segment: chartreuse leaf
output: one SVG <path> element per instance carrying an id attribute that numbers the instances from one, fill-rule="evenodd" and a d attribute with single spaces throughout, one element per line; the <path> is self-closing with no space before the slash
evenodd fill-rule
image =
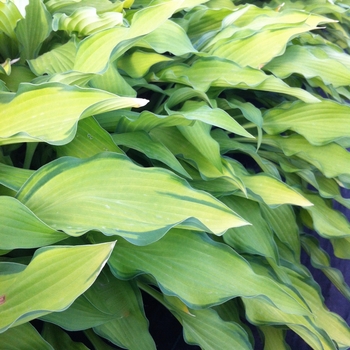
<path id="1" fill-rule="evenodd" d="M 337 288 L 346 298 L 350 300 L 350 287 L 346 283 L 342 274 L 340 270 L 331 267 L 329 255 L 319 246 L 319 243 L 316 238 L 308 235 L 301 235 L 301 242 L 303 247 L 309 255 L 311 260 L 311 264 L 316 268 L 321 269 L 322 271 L 327 277 Z"/>
<path id="2" fill-rule="evenodd" d="M 80 235 L 95 228 L 108 235 L 121 235 L 131 242 L 138 245 L 148 244 L 157 240 L 161 237 L 171 228 L 178 225 L 191 229 L 208 231 L 218 235 L 223 234 L 228 228 L 249 224 L 226 206 L 209 194 L 192 189 L 185 180 L 164 169 L 156 168 L 143 168 L 135 165 L 124 155 L 112 153 L 101 153 L 94 157 L 86 159 L 67 158 L 63 157 L 44 166 L 33 175 L 20 190 L 17 198 L 35 213 L 39 218 L 52 227 L 73 235 Z"/>
<path id="3" fill-rule="evenodd" d="M 114 246 L 114 242 L 95 245 L 75 246 L 56 246 L 41 248 L 36 251 L 31 262 L 23 271 L 19 272 L 0 275 L 0 295 L 3 296 L 3 302 L 0 306 L 1 317 L 0 324 L 0 331 L 2 332 L 6 330 L 14 324 L 19 325 L 46 314 L 53 311 L 60 311 L 65 309 L 81 294 L 90 287 L 100 272 L 107 260 Z"/>
<path id="4" fill-rule="evenodd" d="M 222 197 L 222 201 L 229 207 L 240 215 L 248 220 L 252 225 L 239 228 L 233 228 L 228 230 L 223 237 L 225 242 L 234 248 L 238 252 L 243 253 L 256 254 L 272 258 L 276 261 L 278 261 L 278 254 L 276 245 L 273 239 L 273 234 L 266 222 L 261 215 L 259 204 L 251 200 L 234 196 Z"/>
<path id="5" fill-rule="evenodd" d="M 0 223 L 0 249 L 9 249 L 9 250 L 21 248 L 34 248 L 55 243 L 64 239 L 68 236 L 61 232 L 56 231 L 45 224 L 24 205 L 14 198 L 5 196 L 0 196 L 0 210 L 2 213 L 2 219 Z"/>
<path id="6" fill-rule="evenodd" d="M 350 85 L 350 73 L 349 68 L 337 60 L 330 57 L 323 51 L 323 55 L 320 57 L 313 53 L 312 47 L 308 46 L 292 45 L 286 48 L 286 52 L 281 56 L 275 58 L 264 67 L 264 70 L 270 71 L 275 75 L 282 79 L 286 78 L 292 74 L 298 73 L 308 79 L 316 77 L 317 78 L 321 78 L 324 83 L 328 85 L 332 84 L 335 87 Z"/>
<path id="7" fill-rule="evenodd" d="M 266 303 L 272 303 L 285 312 L 299 314 L 307 314 L 308 312 L 304 307 L 302 300 L 290 289 L 272 279 L 255 274 L 247 262 L 231 248 L 224 244 L 215 242 L 204 234 L 177 229 L 172 229 L 162 239 L 150 245 L 140 247 L 133 245 L 122 239 L 118 242 L 118 246 L 114 251 L 109 261 L 113 273 L 122 278 L 128 279 L 141 273 L 152 274 L 164 294 L 179 297 L 188 307 L 197 308 L 221 303 L 235 296 L 263 298 Z"/>
<path id="8" fill-rule="evenodd" d="M 56 47 L 50 51 L 45 53 L 34 59 L 28 60 L 28 63 L 32 71 L 38 76 L 46 73 L 51 74 L 60 73 L 72 70 L 74 65 L 74 61 L 76 52 L 76 46 L 75 41 L 71 40 L 66 43 L 60 46 Z"/>
<path id="9" fill-rule="evenodd" d="M 327 178 L 339 177 L 341 179 L 349 180 L 350 172 L 350 153 L 340 146 L 334 143 L 321 146 L 315 146 L 310 144 L 306 139 L 299 135 L 292 135 L 288 137 L 274 136 L 263 136 L 263 143 L 264 143 L 280 148 L 286 156 L 290 157 L 295 155 L 301 159 L 306 161 L 318 168 Z"/>
<path id="10" fill-rule="evenodd" d="M 52 346 L 40 336 L 36 329 L 28 322 L 22 325 L 9 329 L 5 332 L 0 334 L 0 345 L 2 349 L 11 350 L 25 349 L 30 350 L 55 350 Z"/>
<path id="11" fill-rule="evenodd" d="M 30 0 L 28 6 L 26 6 L 26 16 L 18 22 L 15 31 L 18 40 L 21 46 L 21 59 L 31 59 L 37 57 L 40 49 L 43 42 L 49 35 L 52 29 L 51 26 L 51 16 L 50 14 L 41 0 Z"/>
<path id="12" fill-rule="evenodd" d="M 8 165 L 1 163 L 0 164 L 0 184 L 1 184 L 17 192 L 24 183 L 34 172 L 33 170 L 18 168 Z"/>
<path id="13" fill-rule="evenodd" d="M 174 0 L 158 3 L 142 8 L 133 15 L 131 24 L 129 28 L 121 27 L 115 27 L 92 35 L 82 41 L 78 48 L 74 69 L 83 72 L 91 72 L 96 73 L 104 70 L 113 52 L 113 59 L 117 58 L 129 48 L 132 47 L 139 37 L 150 33 L 160 26 L 177 10 L 183 6 L 184 0 Z"/>
<path id="14" fill-rule="evenodd" d="M 273 350 L 277 349 L 284 350 L 290 350 L 290 349 L 289 345 L 285 342 L 285 330 L 270 326 L 260 326 L 259 328 L 262 333 L 263 333 L 265 342 L 264 345 L 264 350 Z"/>
<path id="15" fill-rule="evenodd" d="M 301 101 L 297 101 L 293 103 L 285 103 L 276 108 L 269 109 L 264 115 L 263 129 L 269 134 L 275 135 L 283 132 L 287 130 L 292 130 L 305 137 L 312 145 L 323 145 L 346 137 L 350 138 L 350 131 L 348 127 L 350 120 L 350 106 L 329 100 L 322 100 L 322 102 L 315 104 L 308 104 Z"/>
<path id="16" fill-rule="evenodd" d="M 93 117 L 89 117 L 81 120 L 78 122 L 78 126 L 76 134 L 73 140 L 67 144 L 60 146 L 55 147 L 57 153 L 59 157 L 66 156 L 71 156 L 81 158 L 87 158 L 95 155 L 101 152 L 107 151 L 119 153 L 123 153 L 121 149 L 114 143 L 109 133 L 104 130 Z"/>
<path id="17" fill-rule="evenodd" d="M 73 139 L 76 129 L 76 125 L 79 119 L 89 116 L 94 113 L 99 113 L 120 108 L 131 107 L 137 107 L 145 104 L 147 100 L 142 99 L 122 97 L 106 92 L 94 89 L 84 89 L 59 83 L 48 83 L 39 85 L 27 84 L 22 84 L 17 93 L 10 102 L 6 101 L 0 104 L 1 108 L 0 115 L 2 122 L 0 129 L 0 144 L 16 143 L 26 141 L 44 141 L 56 145 L 65 144 Z"/>
<path id="18" fill-rule="evenodd" d="M 14 3 L 11 1 L 4 1 L 6 2 L 1 1 L 0 4 L 0 31 L 4 32 L 5 34 L 13 40 L 17 41 L 17 38 L 15 32 L 15 28 L 19 20 L 23 18 L 21 14 Z"/>
<path id="19" fill-rule="evenodd" d="M 306 209 L 312 218 L 314 229 L 322 236 L 328 238 L 339 238 L 346 237 L 350 238 L 350 224 L 345 215 L 340 212 L 336 210 L 332 209 L 331 204 L 322 198 L 318 195 L 312 194 L 304 194 L 305 197 L 311 201 L 315 205 Z"/>
<path id="20" fill-rule="evenodd" d="M 207 57 L 196 60 L 191 66 L 183 64 L 173 65 L 149 76 L 151 81 L 172 82 L 180 83 L 188 86 L 192 86 L 195 89 L 206 92 L 211 87 L 218 87 L 248 89 L 276 92 L 287 94 L 298 98 L 306 102 L 311 103 L 320 101 L 305 90 L 290 87 L 280 79 L 270 76 L 259 70 L 248 67 L 242 67 L 231 61 L 214 57 Z"/>
<path id="21" fill-rule="evenodd" d="M 148 158 L 157 160 L 162 162 L 167 165 L 173 170 L 189 178 L 190 176 L 173 154 L 161 143 L 151 138 L 148 133 L 141 131 L 129 132 L 131 133 L 113 134 L 112 137 L 114 142 L 118 145 L 122 145 L 136 150 L 145 154 Z"/>
<path id="22" fill-rule="evenodd" d="M 54 31 L 62 30 L 66 31 L 70 35 L 75 32 L 79 36 L 85 36 L 93 34 L 99 31 L 115 27 L 116 26 L 122 24 L 123 20 L 123 15 L 118 12 L 106 12 L 100 15 L 97 15 L 96 8 L 92 7 L 83 7 L 76 10 L 70 15 L 68 16 L 64 13 L 55 13 L 53 17 L 52 27 Z"/>
<path id="23" fill-rule="evenodd" d="M 52 345 L 55 350 L 90 350 L 83 343 L 79 342 L 75 342 L 71 339 L 69 335 L 60 328 L 52 324 L 48 323 L 44 323 L 43 329 L 42 331 L 42 335 L 45 340 Z"/>

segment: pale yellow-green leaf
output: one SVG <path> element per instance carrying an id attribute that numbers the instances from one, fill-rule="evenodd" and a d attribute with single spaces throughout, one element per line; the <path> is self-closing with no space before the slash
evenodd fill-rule
<path id="1" fill-rule="evenodd" d="M 108 235 L 121 235 L 135 244 L 146 244 L 156 241 L 161 237 L 171 228 L 177 225 L 190 229 L 194 229 L 211 232 L 218 235 L 223 234 L 228 228 L 249 224 L 221 202 L 208 194 L 192 189 L 185 180 L 164 169 L 158 168 L 143 168 L 134 164 L 127 157 L 120 154 L 106 152 L 87 159 L 67 158 L 63 157 L 44 166 L 31 177 L 19 192 L 17 198 L 35 213 L 39 218 L 52 227 L 73 235 L 80 235 L 90 230 L 96 229 Z"/>
<path id="2" fill-rule="evenodd" d="M 4 299 L 0 307 L 1 316 L 0 323 L 0 331 L 2 332 L 6 330 L 14 324 L 19 325 L 46 314 L 53 311 L 60 311 L 66 308 L 81 294 L 90 287 L 107 261 L 115 243 L 112 242 L 95 245 L 69 246 L 60 246 L 41 248 L 36 251 L 30 264 L 21 272 L 0 275 L 0 294 Z"/>
<path id="3" fill-rule="evenodd" d="M 271 75 L 267 75 L 262 71 L 248 67 L 242 67 L 231 61 L 214 57 L 207 57 L 196 60 L 191 66 L 183 64 L 174 65 L 167 68 L 154 74 L 150 77 L 151 81 L 169 82 L 180 83 L 188 86 L 192 86 L 195 89 L 206 92 L 211 87 L 234 88 L 276 92 L 291 95 L 310 103 L 318 102 L 319 100 L 305 90 L 288 86 L 285 82 Z"/>
<path id="4" fill-rule="evenodd" d="M 118 67 L 125 71 L 127 74 L 133 78 L 140 78 L 144 76 L 149 70 L 153 65 L 162 62 L 171 61 L 172 59 L 163 55 L 151 52 L 146 52 L 138 50 L 131 54 L 122 56 L 118 61 Z"/>
<path id="5" fill-rule="evenodd" d="M 61 73 L 72 70 L 74 66 L 74 62 L 76 51 L 76 44 L 71 40 L 66 43 L 51 50 L 41 55 L 34 59 L 29 60 L 28 62 L 31 69 L 38 76 L 46 73 L 48 74 Z"/>
<path id="6" fill-rule="evenodd" d="M 5 196 L 0 196 L 0 204 L 1 212 L 3 217 L 0 223 L 0 249 L 10 249 L 8 250 L 23 248 L 34 248 L 55 243 L 67 238 L 67 235 L 61 232 L 56 231 L 45 224 L 24 205 L 14 198 Z"/>
<path id="7" fill-rule="evenodd" d="M 263 123 L 263 127 L 266 132 L 273 135 L 279 134 L 287 130 L 292 130 L 305 137 L 312 145 L 323 145 L 331 142 L 340 140 L 342 138 L 350 137 L 350 128 L 348 127 L 350 122 L 350 108 L 347 104 L 342 104 L 329 100 L 323 100 L 319 103 L 315 104 L 309 104 L 299 101 L 292 103 L 285 103 L 278 107 L 270 109 L 264 114 Z M 336 70 L 334 67 L 332 70 Z"/>
<path id="8" fill-rule="evenodd" d="M 22 84 L 19 89 L 16 95 L 12 95 L 12 101 L 0 104 L 0 115 L 2 122 L 0 129 L 0 144 L 8 144 L 22 142 L 44 141 L 55 145 L 64 144 L 72 140 L 74 136 L 77 123 L 79 119 L 90 116 L 95 113 L 100 113 L 120 108 L 141 106 L 146 104 L 147 100 L 142 99 L 121 97 L 104 91 L 93 89 L 84 89 L 59 83 L 49 83 L 40 85 L 26 84 Z"/>
<path id="9" fill-rule="evenodd" d="M 70 35 L 74 33 L 80 36 L 87 36 L 95 33 L 99 31 L 115 27 L 116 26 L 122 24 L 123 20 L 123 16 L 122 13 L 116 12 L 106 12 L 100 15 L 96 14 L 96 8 L 92 7 L 84 7 L 74 11 L 72 14 L 68 16 L 64 13 L 55 13 L 53 17 L 52 27 L 54 31 L 63 30 L 67 32 Z"/>
<path id="10" fill-rule="evenodd" d="M 280 148 L 287 157 L 295 156 L 313 165 L 323 173 L 327 178 L 339 177 L 348 180 L 350 173 L 350 153 L 345 149 L 334 143 L 321 146 L 316 146 L 312 145 L 303 137 L 299 135 L 292 135 L 288 137 L 276 136 L 264 136 L 263 143 Z"/>
<path id="11" fill-rule="evenodd" d="M 150 245 L 140 247 L 133 245 L 121 238 L 118 242 L 118 246 L 114 251 L 109 261 L 110 266 L 117 275 L 124 279 L 130 278 L 141 273 L 151 274 L 156 280 L 164 294 L 179 297 L 187 306 L 196 308 L 221 303 L 236 296 L 251 298 L 262 298 L 268 303 L 273 303 L 277 308 L 293 314 L 308 314 L 308 311 L 304 308 L 303 301 L 289 288 L 273 279 L 254 273 L 248 262 L 232 249 L 225 244 L 215 242 L 206 235 L 190 231 L 172 229 L 160 240 Z"/>
<path id="12" fill-rule="evenodd" d="M 312 47 L 295 45 L 287 47 L 286 52 L 281 56 L 275 58 L 264 67 L 264 70 L 268 70 L 280 78 L 284 79 L 291 75 L 296 73 L 301 74 L 307 79 L 316 77 L 321 78 L 324 83 L 328 85 L 331 84 L 335 87 L 350 85 L 350 70 L 340 62 L 327 56 L 325 57 L 318 57 L 313 54 Z"/>
<path id="13" fill-rule="evenodd" d="M 100 72 L 105 69 L 113 52 L 113 59 L 117 58 L 136 42 L 140 37 L 150 33 L 160 26 L 177 10 L 181 7 L 183 0 L 173 0 L 155 4 L 141 9 L 134 14 L 131 24 L 129 28 L 123 27 L 119 27 L 108 29 L 90 36 L 81 42 L 79 46 L 75 62 L 74 69 L 83 72 Z"/>
<path id="14" fill-rule="evenodd" d="M 7 35 L 13 40 L 17 41 L 17 38 L 15 32 L 15 28 L 19 20 L 23 18 L 21 14 L 14 3 L 11 1 L 0 1 L 0 31 L 4 32 Z"/>

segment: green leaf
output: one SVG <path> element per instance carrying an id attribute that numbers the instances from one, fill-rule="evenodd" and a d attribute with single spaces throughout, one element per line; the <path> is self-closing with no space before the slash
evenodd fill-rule
<path id="1" fill-rule="evenodd" d="M 39 85 L 27 84 L 22 84 L 17 93 L 10 102 L 0 103 L 1 108 L 0 115 L 3 122 L 0 128 L 0 144 L 16 143 L 26 141 L 44 141 L 56 145 L 65 144 L 73 139 L 76 129 L 76 125 L 79 119 L 89 116 L 94 113 L 99 113 L 125 107 L 137 107 L 145 104 L 147 100 L 132 98 L 120 97 L 110 93 L 94 89 L 84 89 L 59 83 L 48 83 Z"/>
<path id="2" fill-rule="evenodd" d="M 290 205 L 283 205 L 276 207 L 272 208 L 262 203 L 260 203 L 261 212 L 263 217 L 266 222 L 271 228 L 282 243 L 286 244 L 295 257 L 297 261 L 299 261 L 300 253 L 300 246 L 299 229 L 296 220 L 295 213 Z"/>
<path id="3" fill-rule="evenodd" d="M 55 350 L 89 350 L 84 344 L 80 342 L 76 342 L 72 341 L 68 334 L 58 327 L 49 323 L 45 323 L 43 327 L 42 335 L 44 339 L 52 345 Z"/>
<path id="4" fill-rule="evenodd" d="M 287 103 L 283 104 L 279 107 L 270 109 L 264 114 L 264 121 L 263 128 L 268 134 L 275 135 L 283 132 L 287 130 L 291 130 L 303 135 L 312 145 L 324 145 L 331 142 L 340 140 L 341 138 L 350 137 L 350 131 L 348 127 L 350 120 L 349 114 L 350 112 L 350 107 L 344 104 L 340 104 L 330 100 L 324 100 L 317 104 L 309 104 L 299 101 L 292 103 Z"/>
<path id="5" fill-rule="evenodd" d="M 18 40 L 21 46 L 21 59 L 31 59 L 37 57 L 40 49 L 43 42 L 49 35 L 51 31 L 51 16 L 50 14 L 41 0 L 30 0 L 29 4 L 26 8 L 26 14 L 25 18 L 21 19 L 18 23 L 15 30 Z"/>
<path id="6" fill-rule="evenodd" d="M 135 90 L 128 84 L 124 78 L 119 72 L 115 64 L 109 64 L 108 68 L 101 74 L 98 75 L 94 75 L 93 79 L 91 79 L 90 84 L 93 87 L 111 92 L 121 96 L 136 97 L 137 94 Z M 113 127 L 113 132 L 115 129 Z"/>
<path id="7" fill-rule="evenodd" d="M 151 137 L 156 139 L 162 143 L 175 155 L 184 159 L 190 163 L 196 166 L 200 172 L 203 177 L 208 178 L 216 178 L 224 175 L 214 165 L 208 161 L 208 159 L 181 134 L 180 131 L 174 128 L 158 128 L 156 129 L 152 129 L 151 134 L 150 132 Z"/>
<path id="8" fill-rule="evenodd" d="M 78 48 L 74 69 L 83 72 L 100 72 L 105 69 L 112 54 L 113 59 L 120 57 L 128 48 L 132 47 L 141 36 L 148 34 L 156 29 L 160 26 L 177 10 L 182 7 L 183 0 L 174 0 L 158 3 L 145 7 L 135 13 L 129 28 L 122 27 L 112 28 L 92 35 L 82 41 Z"/>
<path id="9" fill-rule="evenodd" d="M 35 213 L 39 218 L 52 227 L 63 231 L 71 235 L 80 235 L 92 229 L 97 229 L 108 235 L 119 235 L 124 237 L 135 244 L 146 244 L 156 241 L 161 237 L 171 228 L 178 225 L 191 229 L 204 230 L 219 235 L 225 232 L 228 228 L 248 224 L 245 220 L 241 218 L 219 201 L 206 193 L 194 190 L 185 181 L 166 170 L 158 168 L 143 168 L 135 165 L 125 156 L 113 153 L 102 153 L 89 159 L 61 158 L 44 166 L 31 177 L 18 193 L 17 198 Z"/>
<path id="10" fill-rule="evenodd" d="M 54 350 L 54 348 L 40 336 L 36 329 L 29 323 L 26 323 L 19 326 L 9 329 L 5 332 L 0 334 L 0 346 L 2 349 L 11 350 L 25 349 L 30 350 Z"/>
<path id="11" fill-rule="evenodd" d="M 234 196 L 229 196 L 222 199 L 225 204 L 240 215 L 248 220 L 253 225 L 239 228 L 233 228 L 228 230 L 223 237 L 225 242 L 231 246 L 240 253 L 256 254 L 272 258 L 276 261 L 279 259 L 276 245 L 273 239 L 273 235 L 268 225 L 261 215 L 259 205 L 254 201 Z"/>
<path id="12" fill-rule="evenodd" d="M 5 196 L 0 196 L 0 210 L 3 214 L 3 217 L 0 223 L 0 249 L 10 249 L 8 250 L 23 248 L 34 248 L 55 243 L 67 238 L 67 235 L 61 232 L 56 231 L 48 226 L 44 223 L 24 205 L 14 198 Z"/>
<path id="13" fill-rule="evenodd" d="M 18 10 L 15 4 L 11 1 L 1 1 L 0 4 L 0 31 L 4 32 L 7 36 L 11 38 L 12 40 L 17 41 L 17 38 L 15 32 L 15 28 L 17 24 L 18 21 L 22 19 L 22 15 L 21 14 Z"/>
<path id="14" fill-rule="evenodd" d="M 328 238 L 335 238 L 350 237 L 350 224 L 345 215 L 337 210 L 332 209 L 330 202 L 323 199 L 318 195 L 312 194 L 304 194 L 304 196 L 312 202 L 315 206 L 308 208 L 306 208 L 308 212 L 312 217 L 314 229 L 322 236 Z"/>
<path id="15" fill-rule="evenodd" d="M 171 20 L 167 20 L 157 28 L 145 36 L 140 40 L 137 43 L 138 46 L 142 46 L 149 47 L 158 53 L 164 53 L 169 52 L 176 56 L 181 56 L 198 51 L 194 48 L 185 31 L 180 25 Z"/>
<path id="16" fill-rule="evenodd" d="M 290 95 L 309 103 L 314 103 L 319 101 L 318 99 L 306 91 L 298 88 L 293 88 L 289 86 L 281 80 L 270 75 L 269 76 L 259 70 L 248 67 L 242 67 L 231 61 L 214 57 L 198 58 L 190 67 L 184 64 L 174 65 L 150 76 L 151 81 L 158 82 L 174 82 L 186 85 L 191 86 L 195 89 L 206 92 L 211 87 L 239 88 L 244 90 L 249 89 L 282 93 Z"/>
<path id="17" fill-rule="evenodd" d="M 169 114 L 179 114 L 183 115 L 187 119 L 192 120 L 196 120 L 201 121 L 207 124 L 219 127 L 223 129 L 242 136 L 250 138 L 255 138 L 251 134 L 247 132 L 244 128 L 227 113 L 223 110 L 219 108 L 212 108 L 208 106 L 205 102 L 201 102 L 187 101 L 182 108 L 178 111 L 171 111 L 168 107 L 167 110 Z"/>
<path id="18" fill-rule="evenodd" d="M 109 133 L 104 130 L 93 117 L 89 117 L 81 120 L 78 122 L 78 126 L 76 134 L 73 140 L 67 144 L 60 146 L 56 146 L 55 148 L 59 157 L 66 156 L 71 156 L 81 158 L 87 158 L 95 155 L 101 152 L 110 151 L 110 152 L 123 153 L 121 149 L 114 143 Z"/>
<path id="19" fill-rule="evenodd" d="M 253 198 L 270 206 L 275 206 L 283 204 L 292 204 L 302 206 L 312 206 L 312 203 L 297 191 L 280 180 L 268 175 L 263 174 L 265 173 L 258 173 L 250 176 L 248 172 L 239 162 L 226 158 L 235 170 L 236 174 L 240 177 L 246 188 Z"/>
<path id="20" fill-rule="evenodd" d="M 0 275 L 0 293 L 4 300 L 0 307 L 1 314 L 0 327 L 2 333 L 14 324 L 19 325 L 46 314 L 53 311 L 60 311 L 66 308 L 93 283 L 103 266 L 107 261 L 115 243 L 113 242 L 96 245 L 76 246 L 60 246 L 41 248 L 36 251 L 31 262 L 23 271 L 6 275 Z"/>
<path id="21" fill-rule="evenodd" d="M 211 137 L 210 132 L 211 126 L 205 123 L 198 121 L 196 121 L 193 125 L 189 126 L 177 126 L 182 135 L 213 165 L 220 171 L 222 170 L 222 164 L 219 144 Z"/>
<path id="22" fill-rule="evenodd" d="M 350 287 L 346 283 L 342 274 L 340 270 L 331 267 L 329 255 L 319 246 L 319 243 L 316 238 L 308 235 L 302 235 L 301 240 L 303 247 L 311 258 L 311 264 L 316 268 L 321 269 L 326 276 L 346 298 L 350 300 Z"/>
<path id="23" fill-rule="evenodd" d="M 1 163 L 0 164 L 0 184 L 1 184 L 17 192 L 20 188 L 28 178 L 32 175 L 34 171 L 33 170 L 18 168 Z"/>
<path id="24" fill-rule="evenodd" d="M 48 10 L 52 13 L 58 12 L 63 13 L 70 14 L 82 7 L 93 7 L 97 9 L 97 13 L 102 13 L 112 11 L 118 11 L 120 12 L 123 8 L 122 2 L 118 0 L 112 3 L 108 0 L 78 0 L 80 1 L 72 0 L 46 0 L 45 4 Z"/>
<path id="25" fill-rule="evenodd" d="M 221 319 L 215 310 L 211 309 L 193 310 L 192 309 L 188 310 L 186 306 L 181 301 L 174 297 L 165 296 L 164 299 L 171 312 L 179 319 L 183 327 L 184 338 L 188 344 L 193 344 L 198 345 L 203 349 L 233 349 L 231 348 L 246 350 L 252 349 L 247 334 L 241 326 L 233 322 L 227 322 Z"/>
<path id="26" fill-rule="evenodd" d="M 95 33 L 99 31 L 107 29 L 112 28 L 123 23 L 123 14 L 116 12 L 106 12 L 100 15 L 97 15 L 96 8 L 92 7 L 86 7 L 82 8 L 79 8 L 72 13 L 72 14 L 68 16 L 64 13 L 55 13 L 53 17 L 52 27 L 54 31 L 62 30 L 66 31 L 69 35 L 76 34 L 80 36 L 87 36 Z"/>
<path id="27" fill-rule="evenodd" d="M 45 322 L 49 322 L 57 325 L 66 330 L 71 331 L 79 331 L 88 329 L 99 325 L 106 322 L 113 320 L 116 316 L 115 314 L 105 313 L 98 309 L 93 305 L 88 300 L 83 294 L 78 297 L 68 308 L 62 311 L 58 312 L 52 312 L 39 318 Z M 117 317 L 121 317 L 118 314 Z"/>
<path id="28" fill-rule="evenodd" d="M 350 168 L 350 153 L 340 146 L 334 143 L 321 146 L 317 146 L 311 145 L 304 137 L 297 135 L 292 135 L 288 137 L 272 136 L 264 136 L 263 143 L 265 143 L 282 149 L 286 156 L 290 157 L 295 155 L 301 159 L 306 161 L 313 165 L 323 173 L 328 178 L 338 177 L 349 182 Z"/>
<path id="29" fill-rule="evenodd" d="M 303 75 L 306 79 L 315 78 L 320 78 L 324 83 L 328 85 L 332 84 L 335 87 L 350 85 L 350 70 L 342 62 L 328 56 L 326 51 L 320 47 L 313 50 L 313 47 L 307 46 L 292 45 L 286 48 L 286 52 L 281 56 L 275 58 L 264 67 L 264 69 L 269 71 L 279 78 L 284 79 L 293 74 L 297 73 Z M 322 56 L 317 55 L 319 51 Z M 336 56 L 339 53 L 335 53 Z"/>
<path id="30" fill-rule="evenodd" d="M 290 350 L 290 349 L 289 345 L 285 342 L 285 332 L 283 329 L 279 329 L 275 327 L 267 326 L 260 326 L 259 328 L 262 332 L 264 336 L 265 343 L 264 344 L 264 350 L 273 350 L 277 349 L 284 350 Z"/>
<path id="31" fill-rule="evenodd" d="M 278 284 L 275 280 L 255 274 L 245 259 L 239 255 L 225 244 L 214 242 L 205 235 L 195 232 L 173 229 L 166 234 L 162 239 L 150 245 L 140 247 L 133 245 L 122 239 L 118 242 L 118 246 L 114 251 L 109 261 L 110 266 L 115 274 L 125 279 L 130 278 L 141 273 L 151 274 L 155 278 L 164 294 L 179 297 L 188 307 L 201 308 L 209 305 L 218 304 L 237 296 L 263 298 L 275 304 L 279 308 L 289 313 L 304 314 L 309 312 L 302 305 L 303 303 L 295 293 L 285 286 Z"/>
<path id="32" fill-rule="evenodd" d="M 146 52 L 137 50 L 129 55 L 123 55 L 118 61 L 118 67 L 125 71 L 130 77 L 135 78 L 140 78 L 146 75 L 152 66 L 157 63 L 171 61 L 172 59 L 168 57 L 156 53 L 150 52 Z"/>
<path id="33" fill-rule="evenodd" d="M 28 63 L 31 69 L 37 76 L 45 74 L 45 73 L 50 74 L 60 73 L 72 70 L 74 66 L 74 62 L 76 51 L 76 46 L 75 41 L 71 40 L 66 43 L 55 48 L 45 53 L 34 59 L 28 60 Z"/>
<path id="34" fill-rule="evenodd" d="M 112 134 L 113 141 L 118 145 L 122 145 L 139 151 L 145 154 L 148 158 L 155 159 L 162 162 L 167 165 L 173 170 L 183 175 L 188 178 L 190 178 L 190 176 L 186 171 L 181 164 L 171 152 L 161 143 L 151 138 L 148 133 L 141 131 L 136 131 L 136 132 L 117 134 Z"/>
<path id="35" fill-rule="evenodd" d="M 301 33 L 315 29 L 318 27 L 312 27 L 306 24 L 301 24 L 301 25 L 282 28 L 276 28 L 269 30 L 265 29 L 254 33 L 247 37 L 234 39 L 222 40 L 219 41 L 210 49 L 209 54 L 222 58 L 225 58 L 233 61 L 241 66 L 247 66 L 259 69 L 269 62 L 275 57 L 281 55 L 284 51 L 289 40 Z M 305 14 L 306 17 L 309 14 Z"/>

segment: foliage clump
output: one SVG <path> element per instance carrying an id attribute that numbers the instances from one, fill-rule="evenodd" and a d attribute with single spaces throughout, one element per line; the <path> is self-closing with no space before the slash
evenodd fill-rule
<path id="1" fill-rule="evenodd" d="M 345 1 L 288 1 L 250 2 L 223 0 L 115 0 L 0 0 L 0 205 L 2 216 L 0 224 L 0 349 L 88 348 L 71 340 L 69 331 L 82 331 L 96 349 L 109 349 L 115 346 L 131 349 L 155 349 L 156 345 L 149 332 L 141 295 L 149 294 L 182 323 L 185 342 L 207 349 L 251 349 L 255 347 L 252 329 L 257 329 L 266 349 L 288 349 L 285 339 L 287 329 L 295 332 L 314 349 L 349 349 L 350 331 L 345 321 L 325 307 L 321 289 L 300 259 L 302 248 L 310 255 L 312 264 L 323 272 L 346 298 L 350 299 L 350 290 L 339 271 L 330 266 L 329 257 L 319 245 L 318 236 L 331 240 L 336 258 L 350 259 L 350 225 L 346 218 L 332 207 L 333 200 L 350 209 L 350 201 L 341 196 L 341 188 L 350 188 L 350 108 L 349 3 Z M 306 233 L 307 228 L 316 231 L 313 236 Z"/>

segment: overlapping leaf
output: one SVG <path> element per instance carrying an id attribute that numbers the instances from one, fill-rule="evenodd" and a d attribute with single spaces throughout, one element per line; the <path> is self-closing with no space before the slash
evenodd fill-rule
<path id="1" fill-rule="evenodd" d="M 241 296 L 251 298 L 261 295 L 286 313 L 307 314 L 303 301 L 290 289 L 272 280 L 254 273 L 247 261 L 226 245 L 212 241 L 207 236 L 194 232 L 174 229 L 157 242 L 147 246 L 137 247 L 121 239 L 108 262 L 115 273 L 122 278 L 130 278 L 141 273 L 147 273 L 153 275 L 163 292 L 168 295 L 176 295 L 188 306 L 198 308 L 223 302 L 235 296 Z"/>
<path id="2" fill-rule="evenodd" d="M 66 308 L 93 283 L 102 268 L 108 259 L 111 252 L 114 246 L 114 242 L 97 245 L 40 248 L 35 254 L 31 263 L 22 271 L 14 271 L 12 267 L 4 274 L 0 275 L 1 284 L 0 291 L 2 302 L 0 306 L 1 315 L 0 326 L 0 331 L 3 332 L 14 324 L 18 325 L 53 311 L 59 311 Z M 7 265 L 10 263 L 0 263 Z"/>
<path id="3" fill-rule="evenodd" d="M 71 141 L 74 136 L 76 125 L 79 119 L 90 115 L 120 108 L 131 107 L 136 107 L 144 105 L 147 101 L 143 99 L 120 97 L 110 93 L 98 90 L 90 89 L 83 89 L 59 83 L 48 83 L 39 85 L 27 84 L 22 84 L 16 95 L 12 95 L 10 101 L 0 102 L 1 108 L 0 116 L 2 121 L 2 125 L 0 129 L 0 144 L 4 144 L 27 141 L 31 142 L 37 140 L 59 145 Z"/>
<path id="4" fill-rule="evenodd" d="M 207 230 L 216 234 L 223 234 L 228 228 L 249 224 L 219 201 L 208 194 L 194 190 L 185 181 L 166 170 L 158 168 L 151 168 L 147 169 L 137 166 L 124 156 L 112 153 L 102 153 L 94 157 L 83 160 L 74 158 L 61 158 L 42 168 L 29 179 L 19 192 L 17 198 L 35 213 L 39 218 L 52 227 L 73 235 L 79 235 L 89 230 L 97 229 L 108 235 L 121 235 L 135 244 L 146 244 L 156 241 L 161 237 L 171 228 L 179 224 L 190 229 Z"/>
<path id="5" fill-rule="evenodd" d="M 348 127 L 350 120 L 349 113 L 350 107 L 346 105 L 337 103 L 329 100 L 325 100 L 315 105 L 306 104 L 300 101 L 293 103 L 287 103 L 277 108 L 268 110 L 264 115 L 263 124 L 263 128 L 267 133 L 276 135 L 287 130 L 292 130 L 305 137 L 312 145 L 322 145 L 345 138 L 350 138 L 350 131 Z M 336 70 L 333 66 L 332 71 Z"/>

